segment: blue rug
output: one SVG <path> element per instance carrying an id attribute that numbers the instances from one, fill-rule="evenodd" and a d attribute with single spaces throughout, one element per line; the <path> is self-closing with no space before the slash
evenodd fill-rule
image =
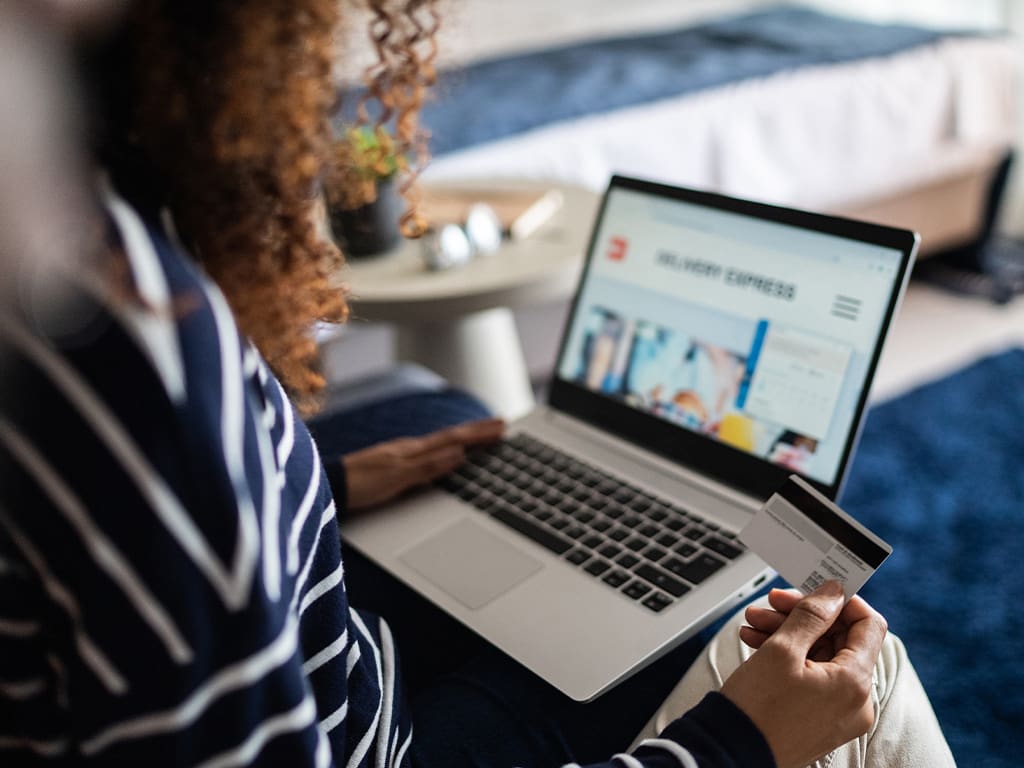
<path id="1" fill-rule="evenodd" d="M 960 766 L 967 768 L 1007 768 L 1024 764 L 1017 737 L 1024 733 L 1024 664 L 1020 663 L 1024 637 L 1024 534 L 1024 350 L 1015 350 L 982 360 L 957 373 L 873 408 L 869 414 L 842 505 L 891 544 L 895 552 L 861 593 L 887 617 L 892 630 L 904 639 Z"/>

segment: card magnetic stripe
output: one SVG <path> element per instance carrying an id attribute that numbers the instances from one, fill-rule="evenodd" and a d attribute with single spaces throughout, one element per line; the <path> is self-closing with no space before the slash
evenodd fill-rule
<path id="1" fill-rule="evenodd" d="M 802 512 L 813 522 L 870 566 L 877 569 L 890 553 L 840 516 L 826 504 L 796 483 L 790 480 L 778 491 L 779 495 Z"/>

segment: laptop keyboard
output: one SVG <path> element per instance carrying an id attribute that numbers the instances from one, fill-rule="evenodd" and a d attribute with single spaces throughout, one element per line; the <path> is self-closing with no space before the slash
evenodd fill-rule
<path id="1" fill-rule="evenodd" d="M 734 534 L 690 511 L 611 476 L 528 435 L 519 434 L 503 442 L 469 454 L 466 464 L 438 482 L 439 486 L 548 549 L 620 593 L 657 613 L 663 610 L 745 551 Z"/>

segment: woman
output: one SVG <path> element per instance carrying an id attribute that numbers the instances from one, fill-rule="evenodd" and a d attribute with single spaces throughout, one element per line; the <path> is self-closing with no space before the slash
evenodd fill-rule
<path id="1" fill-rule="evenodd" d="M 0 326 L 5 381 L 0 430 L 0 747 L 4 764 L 55 762 L 124 765 L 509 765 L 604 759 L 618 766 L 804 765 L 881 721 L 870 678 L 886 632 L 883 620 L 858 599 L 847 605 L 827 588 L 805 600 L 775 592 L 771 608 L 750 608 L 742 640 L 764 648 L 697 706 L 684 685 L 667 701 L 632 754 L 615 757 L 677 679 L 661 666 L 640 710 L 634 681 L 589 708 L 573 705 L 487 649 L 465 669 L 417 671 L 414 702 L 406 699 L 400 658 L 434 655 L 409 612 L 422 605 L 384 605 L 404 627 L 396 641 L 388 623 L 349 605 L 335 517 L 372 506 L 455 468 L 468 446 L 500 438 L 502 424 L 488 419 L 323 460 L 290 401 L 309 407 L 320 385 L 309 328 L 316 320 L 344 318 L 345 300 L 328 282 L 340 255 L 319 233 L 313 211 L 327 156 L 333 40 L 339 7 L 334 0 L 135 0 L 112 37 L 82 59 L 98 121 L 94 156 L 107 175 L 96 196 L 101 236 L 82 239 L 80 264 L 51 276 L 63 303 L 23 292 Z M 415 110 L 432 73 L 415 48 L 433 34 L 429 3 L 373 1 L 374 35 L 386 63 L 373 90 L 396 114 L 406 142 L 415 142 Z M 422 626 L 443 627 L 443 617 L 429 616 Z"/>

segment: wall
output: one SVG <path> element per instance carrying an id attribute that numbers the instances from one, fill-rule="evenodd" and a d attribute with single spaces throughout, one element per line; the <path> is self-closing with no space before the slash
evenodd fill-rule
<path id="1" fill-rule="evenodd" d="M 1005 8 L 1006 27 L 1016 35 L 1019 42 L 1018 48 L 1019 72 L 1017 87 L 1018 95 L 1018 156 L 1016 166 L 1011 177 L 1009 192 L 1004 206 L 1001 227 L 1006 231 L 1024 238 L 1024 3 L 1019 0 L 1004 0 Z"/>

